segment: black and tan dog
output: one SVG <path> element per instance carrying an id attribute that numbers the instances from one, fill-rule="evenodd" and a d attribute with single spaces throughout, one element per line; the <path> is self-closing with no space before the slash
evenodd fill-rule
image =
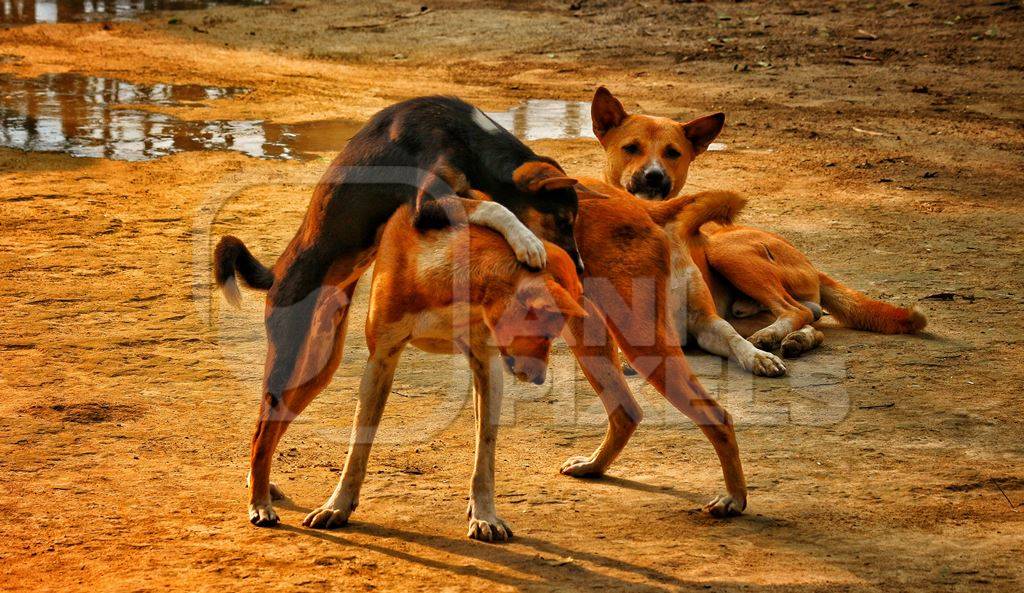
<path id="1" fill-rule="evenodd" d="M 378 113 L 356 134 L 330 166 L 316 187 L 304 220 L 292 240 L 271 270 L 263 267 L 236 237 L 223 237 L 215 252 L 215 277 L 231 300 L 237 300 L 236 270 L 249 286 L 267 291 L 265 319 L 268 341 L 260 415 L 252 443 L 250 519 L 256 525 L 273 525 L 279 520 L 270 507 L 269 471 L 272 454 L 291 417 L 302 411 L 333 373 L 341 358 L 349 302 L 360 276 L 374 260 L 381 229 L 401 205 L 415 204 L 414 222 L 419 229 L 444 227 L 454 217 L 492 228 L 505 236 L 519 260 L 536 268 L 546 265 L 546 252 L 539 238 L 547 239 L 567 252 L 578 269 L 583 269 L 572 232 L 578 208 L 574 179 L 568 178 L 552 159 L 541 157 L 473 106 L 451 97 L 424 97 L 401 102 Z M 451 194 L 466 195 L 469 188 L 486 192 L 494 202 L 459 199 Z M 450 196 L 441 202 L 435 196 Z"/>
<path id="2" fill-rule="evenodd" d="M 382 232 L 379 255 L 374 269 L 366 331 L 369 354 L 358 393 L 358 405 L 343 473 L 333 494 L 321 506 L 311 511 L 303 522 L 307 526 L 326 529 L 344 525 L 357 506 L 371 448 L 402 352 L 409 345 L 434 354 L 464 354 L 473 372 L 477 446 L 470 494 L 468 537 L 485 541 L 505 541 L 513 535 L 510 527 L 496 512 L 494 496 L 495 450 L 503 383 L 502 363 L 517 380 L 543 384 L 552 340 L 561 332 L 566 319 L 586 316 L 580 304 L 582 288 L 569 255 L 549 242 L 545 246 L 550 260 L 545 270 L 534 271 L 517 262 L 508 243 L 492 231 L 473 225 L 450 226 L 439 230 L 417 231 L 409 205 L 403 207 L 391 218 Z M 270 507 L 257 512 L 273 514 Z"/>

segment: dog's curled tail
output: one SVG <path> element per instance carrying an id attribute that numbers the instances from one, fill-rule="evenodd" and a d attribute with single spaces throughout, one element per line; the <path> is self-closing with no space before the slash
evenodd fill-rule
<path id="1" fill-rule="evenodd" d="M 927 319 L 923 312 L 916 307 L 904 308 L 873 299 L 836 281 L 823 273 L 819 273 L 820 291 L 822 303 L 829 313 L 845 325 L 852 328 L 887 334 L 904 334 L 915 333 L 923 329 L 927 324 Z"/>
<path id="2" fill-rule="evenodd" d="M 681 227 L 681 232 L 685 234 L 696 234 L 705 223 L 712 222 L 723 224 L 732 224 L 734 219 L 747 203 L 746 198 L 734 192 L 719 190 L 710 190 L 687 196 L 677 198 L 664 202 L 653 209 L 650 214 L 655 223 L 663 226 L 669 223 L 678 223 Z"/>
<path id="3" fill-rule="evenodd" d="M 258 261 L 247 248 L 239 238 L 232 236 L 224 236 L 217 245 L 214 254 L 214 266 L 215 280 L 227 300 L 232 306 L 239 307 L 241 302 L 241 296 L 238 286 L 236 274 L 241 276 L 246 285 L 254 289 L 267 290 L 273 285 L 274 279 L 272 272 Z"/>

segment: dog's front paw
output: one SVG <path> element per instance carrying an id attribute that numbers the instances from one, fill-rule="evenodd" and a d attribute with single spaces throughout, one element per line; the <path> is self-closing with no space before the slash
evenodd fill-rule
<path id="1" fill-rule="evenodd" d="M 470 539 L 475 539 L 479 541 L 488 542 L 508 541 L 512 539 L 513 535 L 511 528 L 500 518 L 496 516 L 492 516 L 488 518 L 470 517 L 467 535 Z"/>
<path id="2" fill-rule="evenodd" d="M 723 518 L 741 515 L 746 507 L 746 500 L 739 501 L 731 496 L 725 495 L 719 495 L 702 508 L 704 511 L 717 518 Z"/>
<path id="3" fill-rule="evenodd" d="M 318 508 L 307 514 L 303 521 L 303 525 L 311 528 L 322 529 L 329 529 L 339 527 L 346 525 L 351 514 L 357 506 L 358 502 L 354 500 L 346 502 L 345 500 L 334 502 L 333 497 Z"/>
<path id="4" fill-rule="evenodd" d="M 531 232 L 524 228 L 514 233 L 510 233 L 508 240 L 514 251 L 517 259 L 531 267 L 537 269 L 541 269 L 545 267 L 547 262 L 547 254 L 542 241 Z"/>
<path id="5" fill-rule="evenodd" d="M 315 529 L 330 529 L 345 526 L 353 509 L 338 509 L 328 505 L 325 505 L 310 512 L 303 520 L 303 525 Z"/>
<path id="6" fill-rule="evenodd" d="M 787 370 L 783 361 L 777 356 L 769 352 L 761 350 L 755 350 L 751 358 L 751 364 L 749 369 L 754 375 L 768 377 L 776 377 L 785 375 Z"/>
<path id="7" fill-rule="evenodd" d="M 248 513 L 250 522 L 254 525 L 260 527 L 271 527 L 277 525 L 280 521 L 279 517 L 272 507 L 269 501 L 264 503 L 250 503 Z"/>
<path id="8" fill-rule="evenodd" d="M 590 457 L 584 456 L 575 456 L 566 460 L 562 465 L 560 469 L 560 473 L 568 476 L 581 478 L 588 477 L 599 477 L 604 474 L 605 468 L 598 466 Z"/>

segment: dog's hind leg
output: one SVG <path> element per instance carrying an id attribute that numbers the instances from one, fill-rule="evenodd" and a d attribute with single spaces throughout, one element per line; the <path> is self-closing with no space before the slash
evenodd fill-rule
<path id="1" fill-rule="evenodd" d="M 748 339 L 761 350 L 771 351 L 776 350 L 787 335 L 815 321 L 820 314 L 820 307 L 809 308 L 803 301 L 813 303 L 820 293 L 818 273 L 802 253 L 780 238 L 750 228 L 713 234 L 707 249 L 708 261 L 714 270 L 730 282 L 737 291 L 768 309 L 775 317 L 771 324 L 751 334 Z"/>
<path id="2" fill-rule="evenodd" d="M 734 273 L 736 267 L 731 268 L 716 261 L 716 270 L 726 276 L 736 288 L 768 308 L 776 318 L 771 324 L 753 333 L 747 339 L 760 350 L 771 351 L 776 350 L 787 335 L 815 321 L 815 312 L 788 292 L 781 279 L 770 266 L 764 266 L 758 271 L 765 273 L 747 275 L 741 272 Z"/>
<path id="3" fill-rule="evenodd" d="M 359 388 L 359 396 L 353 424 L 348 452 L 341 478 L 334 491 L 326 502 L 305 517 L 303 524 L 309 527 L 327 529 L 345 525 L 358 504 L 360 490 L 365 477 L 369 455 L 391 388 L 394 375 L 405 341 L 393 345 L 378 344 L 368 359 Z"/>
<path id="4" fill-rule="evenodd" d="M 632 346 L 617 334 L 624 353 L 633 365 L 672 405 L 698 425 L 713 446 L 721 463 L 728 495 L 717 497 L 703 508 L 713 516 L 722 517 L 741 514 L 746 507 L 746 487 L 732 417 L 715 399 L 706 392 L 689 366 L 678 346 L 672 346 L 672 339 L 659 332 L 656 343 L 650 346 Z"/>
<path id="5" fill-rule="evenodd" d="M 272 506 L 275 489 L 279 499 L 282 493 L 269 480 L 273 454 L 280 439 L 293 419 L 316 397 L 329 382 L 342 357 L 348 306 L 357 283 L 353 282 L 341 291 L 330 287 L 308 294 L 306 298 L 312 302 L 307 313 L 303 308 L 307 326 L 301 329 L 302 343 L 294 354 L 295 360 L 291 361 L 294 378 L 283 386 L 271 380 L 273 370 L 280 364 L 282 354 L 290 352 L 280 342 L 272 339 L 268 345 L 268 356 L 264 389 L 257 426 L 252 442 L 249 514 L 250 521 L 257 526 L 273 526 L 280 520 Z M 291 322 L 294 326 L 299 319 L 292 318 Z"/>
<path id="6" fill-rule="evenodd" d="M 781 348 L 783 356 L 787 358 L 794 358 L 821 345 L 824 340 L 824 333 L 811 325 L 807 325 L 800 329 L 791 333 L 784 338 L 781 343 Z"/>
<path id="7" fill-rule="evenodd" d="M 467 534 L 469 538 L 489 542 L 510 540 L 513 534 L 508 524 L 496 514 L 494 499 L 495 448 L 502 401 L 502 363 L 496 352 L 486 347 L 477 347 L 471 352 L 465 348 L 474 377 L 474 402 L 476 429 L 476 449 L 469 504 L 467 510 L 469 522 Z"/>

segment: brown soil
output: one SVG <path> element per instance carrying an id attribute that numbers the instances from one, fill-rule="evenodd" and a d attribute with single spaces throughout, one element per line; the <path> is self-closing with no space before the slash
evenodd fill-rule
<path id="1" fill-rule="evenodd" d="M 716 522 L 696 509 L 721 489 L 721 473 L 703 436 L 636 382 L 648 418 L 607 479 L 581 482 L 556 473 L 562 459 L 592 450 L 604 429 L 595 398 L 562 348 L 556 358 L 554 390 L 513 387 L 499 444 L 498 507 L 518 535 L 511 545 L 488 545 L 466 540 L 464 514 L 472 451 L 471 410 L 444 382 L 458 361 L 409 352 L 401 368 L 359 510 L 351 526 L 328 533 L 301 528 L 304 510 L 321 503 L 333 486 L 345 452 L 353 395 L 362 367 L 361 306 L 353 316 L 349 353 L 333 384 L 284 439 L 274 476 L 292 498 L 278 529 L 257 530 L 246 521 L 244 479 L 263 356 L 260 295 L 247 292 L 244 311 L 229 310 L 211 289 L 208 262 L 211 240 L 232 231 L 269 262 L 290 238 L 325 159 L 303 163 L 253 160 L 237 153 L 185 153 L 142 164 L 0 150 L 0 353 L 0 474 L 4 514 L 0 570 L 5 590 L 553 590 L 1021 590 L 1024 578 L 1024 435 L 1021 398 L 1024 325 L 1021 172 L 1024 168 L 1024 20 L 1019 2 L 860 2 L 694 3 L 534 2 L 436 2 L 421 16 L 418 4 L 310 1 L 187 12 L 131 23 L 33 26 L 0 31 L 0 72 L 22 75 L 74 71 L 131 80 L 252 87 L 252 94 L 199 107 L 161 108 L 181 118 L 249 118 L 289 123 L 329 118 L 363 118 L 392 101 L 426 93 L 455 93 L 488 108 L 505 108 L 527 98 L 588 99 L 599 82 L 608 85 L 634 109 L 683 119 L 714 110 L 727 111 L 726 150 L 696 161 L 691 188 L 734 188 L 753 197 L 744 221 L 783 233 L 827 271 L 875 296 L 908 303 L 942 292 L 953 296 L 920 302 L 932 322 L 925 336 L 896 338 L 832 328 L 821 351 L 795 362 L 787 379 L 751 379 L 705 355 L 691 357 L 706 383 L 734 411 L 751 493 L 746 516 Z M 533 142 L 576 174 L 599 174 L 603 155 L 593 140 Z"/>

